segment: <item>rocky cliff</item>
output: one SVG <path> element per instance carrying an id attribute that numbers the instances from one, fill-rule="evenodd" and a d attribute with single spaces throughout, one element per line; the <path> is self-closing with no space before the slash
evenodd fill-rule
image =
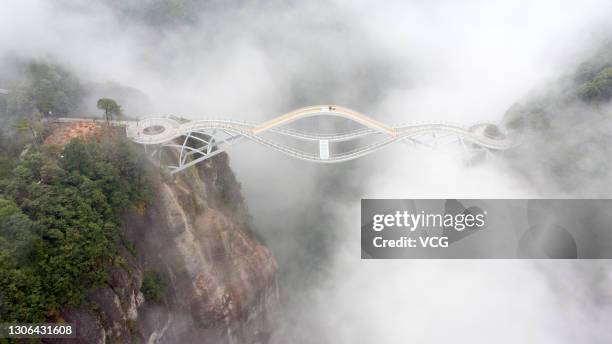
<path id="1" fill-rule="evenodd" d="M 277 263 L 267 248 L 260 243 L 249 229 L 249 217 L 240 192 L 240 188 L 228 164 L 228 156 L 223 153 L 172 178 L 154 175 L 154 199 L 140 212 L 131 212 L 125 215 L 124 236 L 127 242 L 111 268 L 110 278 L 105 286 L 91 293 L 88 307 L 64 310 L 60 316 L 67 321 L 76 323 L 78 336 L 77 341 L 83 343 L 267 343 L 277 320 Z M 147 300 L 141 291 L 144 274 L 153 272 L 160 277 L 165 290 L 158 300 Z"/>

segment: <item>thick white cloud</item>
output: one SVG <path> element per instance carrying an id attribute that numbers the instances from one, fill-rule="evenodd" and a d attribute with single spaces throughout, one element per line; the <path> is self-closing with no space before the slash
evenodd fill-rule
<path id="1" fill-rule="evenodd" d="M 70 1 L 58 2 L 23 0 L 4 3 L 0 12 L 0 54 L 13 53 L 26 57 L 49 57 L 67 65 L 85 79 L 100 81 L 111 80 L 143 90 L 152 100 L 156 113 L 173 113 L 189 117 L 211 116 L 253 121 L 265 120 L 298 106 L 314 103 L 337 103 L 363 111 L 389 123 L 441 120 L 470 124 L 475 121 L 499 121 L 506 108 L 529 91 L 571 70 L 580 59 L 590 54 L 608 35 L 612 6 L 609 0 L 560 1 L 391 1 L 387 2 L 355 1 L 309 2 L 260 6 L 227 4 L 225 8 L 203 13 L 196 25 L 161 30 L 120 17 L 105 5 Z M 524 197 L 540 195 L 499 160 L 473 167 L 464 164 L 457 150 L 426 151 L 400 145 L 348 165 L 320 166 L 294 161 L 248 143 L 231 150 L 232 164 L 242 184 L 258 231 L 262 232 L 279 258 L 285 279 L 286 320 L 278 342 L 345 343 L 490 343 L 609 343 L 610 303 L 598 303 L 601 297 L 609 302 L 610 295 L 585 287 L 595 277 L 602 289 L 610 287 L 610 275 L 601 272 L 610 265 L 594 262 L 536 264 L 525 261 L 360 261 L 359 256 L 359 198 L 364 197 Z"/>

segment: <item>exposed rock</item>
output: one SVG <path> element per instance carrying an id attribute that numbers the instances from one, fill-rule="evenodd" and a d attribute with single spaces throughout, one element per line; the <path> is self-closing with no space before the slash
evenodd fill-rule
<path id="1" fill-rule="evenodd" d="M 44 342 L 62 344 L 76 343 L 83 344 L 102 344 L 107 343 L 106 332 L 103 325 L 94 312 L 82 309 L 77 309 L 72 308 L 63 310 L 62 316 L 66 323 L 72 323 L 78 331 L 77 334 L 78 338 L 74 339 L 73 338 L 57 339 L 49 339 L 42 341 Z"/>
<path id="2" fill-rule="evenodd" d="M 240 193 L 240 187 L 229 167 L 227 154 L 222 153 L 171 178 L 155 177 L 155 197 L 142 216 L 132 212 L 126 216 L 124 237 L 135 245 L 135 256 L 124 249 L 111 270 L 108 285 L 95 291 L 89 298 L 93 310 L 66 310 L 62 315 L 63 319 L 77 323 L 77 343 L 267 343 L 274 327 L 277 316 L 278 287 L 276 274 L 278 265 L 269 250 L 254 238 L 248 227 L 249 216 Z M 144 300 L 140 290 L 145 270 L 153 270 L 159 273 L 167 285 L 167 292 L 159 302 Z"/>

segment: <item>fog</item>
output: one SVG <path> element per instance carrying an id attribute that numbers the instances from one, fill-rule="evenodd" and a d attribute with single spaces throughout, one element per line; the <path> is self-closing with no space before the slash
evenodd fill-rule
<path id="1" fill-rule="evenodd" d="M 157 26 L 129 15 L 140 4 L 115 2 L 89 3 L 74 1 L 24 1 L 13 2 L 0 11 L 0 53 L 29 58 L 45 58 L 63 64 L 84 80 L 94 82 L 110 81 L 137 89 L 147 95 L 151 106 L 126 109 L 129 115 L 175 114 L 190 118 L 226 118 L 259 122 L 301 106 L 330 103 L 349 107 L 389 124 L 439 120 L 470 124 L 481 121 L 500 122 L 506 109 L 532 91 L 548 87 L 609 39 L 612 4 L 605 0 L 565 1 L 393 1 L 383 4 L 361 1 L 271 3 L 266 5 L 214 2 L 200 7 L 194 21 Z M 284 315 L 274 340 L 278 343 L 492 343 L 609 343 L 612 314 L 612 269 L 606 261 L 368 261 L 360 259 L 359 202 L 361 198 L 512 198 L 565 196 L 565 192 L 552 186 L 543 187 L 523 178 L 500 157 L 477 165 L 466 164 L 463 152 L 452 146 L 434 150 L 399 144 L 357 161 L 342 164 L 318 165 L 292 159 L 248 141 L 228 151 L 253 218 L 253 228 L 262 235 L 279 261 Z"/>

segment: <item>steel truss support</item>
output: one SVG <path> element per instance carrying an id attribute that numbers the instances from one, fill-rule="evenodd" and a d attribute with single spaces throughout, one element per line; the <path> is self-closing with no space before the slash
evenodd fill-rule
<path id="1" fill-rule="evenodd" d="M 481 127 L 473 126 L 468 129 L 448 124 L 437 124 L 407 125 L 394 127 L 391 133 L 377 131 L 371 128 L 363 128 L 349 133 L 329 134 L 309 133 L 271 127 L 269 131 L 272 135 L 258 135 L 259 127 L 247 123 L 218 120 L 205 120 L 193 122 L 178 122 L 164 118 L 150 119 L 144 127 L 132 124 L 126 129 L 128 136 L 138 143 L 143 144 L 148 155 L 159 160 L 159 165 L 167 168 L 171 174 L 177 173 L 224 151 L 230 146 L 245 138 L 293 157 L 308 161 L 327 163 L 334 163 L 355 159 L 397 142 L 431 149 L 439 146 L 458 143 L 463 150 L 472 154 L 484 154 L 487 160 L 490 156 L 490 150 L 506 149 L 512 146 L 513 142 L 503 136 L 499 139 L 494 139 L 483 134 Z M 317 152 L 311 152 L 313 145 L 302 145 L 295 148 L 281 141 L 273 140 L 274 135 L 303 141 L 319 143 Z M 330 153 L 331 142 L 348 142 L 354 140 L 356 149 L 343 149 L 351 145 L 339 145 Z M 303 147 L 310 147 L 305 151 L 300 149 Z M 168 151 L 172 154 L 163 154 Z"/>
<path id="2" fill-rule="evenodd" d="M 211 128 L 210 130 L 204 129 L 189 132 L 180 139 L 166 143 L 161 144 L 157 150 L 151 156 L 153 157 L 156 152 L 161 164 L 161 152 L 163 148 L 177 152 L 176 165 L 166 165 L 172 175 L 200 162 L 210 158 L 224 151 L 230 146 L 240 141 L 244 137 L 240 134 L 236 134 L 222 129 Z"/>
<path id="3" fill-rule="evenodd" d="M 490 160 L 492 157 L 491 151 L 484 147 L 471 145 L 465 141 L 465 140 L 462 136 L 453 134 L 423 134 L 407 138 L 402 141 L 406 144 L 409 144 L 415 147 L 419 146 L 424 148 L 433 149 L 445 144 L 458 144 L 464 152 L 473 156 L 474 154 L 483 153 L 486 161 Z M 450 140 L 447 138 L 453 138 Z"/>

